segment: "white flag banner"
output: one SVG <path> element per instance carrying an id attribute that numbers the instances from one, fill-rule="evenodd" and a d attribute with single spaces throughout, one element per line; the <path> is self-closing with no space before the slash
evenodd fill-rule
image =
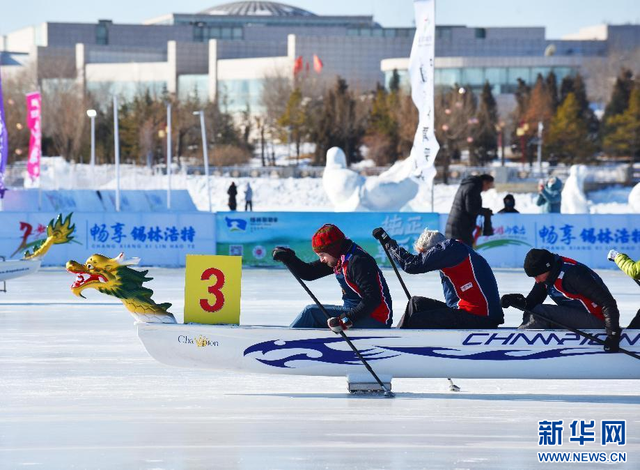
<path id="1" fill-rule="evenodd" d="M 418 177 L 421 181 L 430 183 L 435 175 L 434 161 L 440 147 L 435 137 L 434 128 L 434 100 L 435 34 L 435 0 L 414 0 L 416 31 L 410 57 L 409 70 L 412 92 L 412 99 L 419 112 L 419 121 L 409 159 L 412 163 L 413 175 Z"/>

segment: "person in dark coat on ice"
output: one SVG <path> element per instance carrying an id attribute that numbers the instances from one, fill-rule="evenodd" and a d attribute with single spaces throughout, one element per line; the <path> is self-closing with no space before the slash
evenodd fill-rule
<path id="1" fill-rule="evenodd" d="M 405 272 L 413 275 L 439 270 L 446 303 L 437 300 L 421 297 L 412 297 L 408 305 L 405 314 L 399 324 L 399 328 L 451 329 L 468 328 L 495 328 L 504 321 L 496 279 L 487 261 L 468 245 L 453 239 L 447 239 L 438 231 L 425 229 L 414 245 L 417 255 L 413 255 L 400 246 L 381 228 L 375 228 L 372 235 L 383 243 L 393 258 Z"/>
<path id="2" fill-rule="evenodd" d="M 494 187 L 494 179 L 491 175 L 485 174 L 477 176 L 471 176 L 466 178 L 462 181 L 454 199 L 447 221 L 445 236 L 449 238 L 457 239 L 465 243 L 470 246 L 473 246 L 473 232 L 476 226 L 476 220 L 479 215 L 490 217 L 492 213 L 490 209 L 482 207 L 482 198 L 481 193 Z"/>
<path id="3" fill-rule="evenodd" d="M 501 302 L 503 309 L 512 306 L 538 313 L 569 327 L 583 329 L 606 329 L 607 335 L 604 350 L 608 352 L 618 352 L 621 332 L 617 303 L 598 274 L 583 264 L 572 259 L 555 254 L 543 249 L 532 249 L 527 253 L 524 263 L 525 274 L 535 279 L 535 284 L 526 298 L 521 294 L 507 294 L 502 297 Z M 520 329 L 549 329 L 558 328 L 557 325 L 525 312 Z M 548 295 L 557 305 L 542 304 Z"/>
<path id="4" fill-rule="evenodd" d="M 235 211 L 237 206 L 237 202 L 236 198 L 237 194 L 237 188 L 234 182 L 233 181 L 228 189 L 227 193 L 229 197 L 228 204 L 230 211 Z"/>
<path id="5" fill-rule="evenodd" d="M 503 199 L 504 207 L 497 213 L 519 213 L 519 212 L 515 207 L 515 199 L 513 195 L 511 194 L 507 194 Z"/>
<path id="6" fill-rule="evenodd" d="M 374 258 L 345 236 L 337 226 L 325 223 L 312 237 L 312 247 L 319 259 L 310 263 L 306 263 L 298 258 L 293 250 L 286 247 L 276 247 L 272 254 L 274 260 L 284 263 L 295 275 L 304 280 L 310 281 L 334 274 L 342 290 L 343 306 L 324 305 L 331 317 L 329 321 L 316 304 L 306 306 L 290 326 L 294 328 L 320 328 L 328 325 L 331 330 L 337 333 L 350 328 L 389 328 L 392 323 L 392 300 L 386 281 Z"/>

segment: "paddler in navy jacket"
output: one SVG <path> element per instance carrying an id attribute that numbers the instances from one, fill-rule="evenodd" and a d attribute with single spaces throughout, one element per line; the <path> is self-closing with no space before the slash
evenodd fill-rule
<path id="1" fill-rule="evenodd" d="M 312 248 L 320 259 L 309 263 L 300 260 L 291 249 L 284 247 L 277 247 L 272 251 L 273 259 L 284 263 L 299 278 L 310 281 L 334 274 L 342 289 L 343 306 L 329 305 L 323 306 L 332 317 L 328 320 L 317 305 L 308 305 L 292 323 L 291 328 L 320 328 L 326 325 L 336 333 L 351 328 L 389 328 L 392 323 L 392 301 L 386 281 L 374 258 L 352 241 L 346 238 L 342 231 L 335 225 L 325 224 L 312 237 Z"/>
<path id="2" fill-rule="evenodd" d="M 418 274 L 439 270 L 446 303 L 437 300 L 421 297 L 412 297 L 404 316 L 398 327 L 403 328 L 431 328 L 436 329 L 459 328 L 495 328 L 504 322 L 504 318 L 495 277 L 486 260 L 466 244 L 454 239 L 446 239 L 441 232 L 425 229 L 414 246 L 418 254 L 414 255 L 401 248 L 381 227 L 373 230 L 373 236 L 381 241 L 404 271 L 410 274 Z"/>
<path id="3" fill-rule="evenodd" d="M 532 249 L 527 254 L 524 261 L 524 269 L 527 276 L 535 278 L 536 283 L 526 298 L 521 294 L 507 294 L 500 299 L 504 308 L 512 306 L 538 313 L 569 327 L 584 329 L 598 329 L 605 328 L 607 333 L 604 348 L 606 352 L 618 352 L 621 330 L 619 324 L 619 313 L 616 301 L 600 277 L 587 266 L 572 259 L 560 256 L 543 249 Z M 539 329 L 558 328 L 558 326 L 533 315 L 525 313 L 520 329 Z M 542 304 L 548 295 L 557 305 Z"/>

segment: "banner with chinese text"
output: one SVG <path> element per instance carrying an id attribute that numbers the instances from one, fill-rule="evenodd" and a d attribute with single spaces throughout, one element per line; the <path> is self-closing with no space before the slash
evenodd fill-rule
<path id="1" fill-rule="evenodd" d="M 185 256 L 192 253 L 205 254 L 215 254 L 215 218 L 212 214 L 201 212 L 163 213 L 84 213 L 80 212 L 72 214 L 72 222 L 76 227 L 73 243 L 53 246 L 44 258 L 43 265 L 54 266 L 63 266 L 70 259 L 83 262 L 92 254 L 99 253 L 113 258 L 123 251 L 129 257 L 139 257 L 143 265 L 174 267 L 185 267 Z M 0 217 L 0 254 L 7 258 L 18 259 L 22 257 L 24 251 L 32 246 L 35 241 L 46 239 L 46 226 L 57 214 L 53 213 L 23 212 L 1 212 Z"/>
<path id="2" fill-rule="evenodd" d="M 326 223 L 335 224 L 351 239 L 373 256 L 379 264 L 389 266 L 388 260 L 380 244 L 370 235 L 373 229 L 381 226 L 405 248 L 413 252 L 413 244 L 425 227 L 438 228 L 438 213 L 395 213 L 373 212 L 345 213 L 320 213 L 274 212 L 254 213 L 222 212 L 216 214 L 216 225 L 217 253 L 221 255 L 235 255 L 243 257 L 243 264 L 247 266 L 282 266 L 271 259 L 271 252 L 275 246 L 287 246 L 295 250 L 299 257 L 308 262 L 318 259 L 311 247 L 311 239 L 316 230 Z"/>
<path id="3" fill-rule="evenodd" d="M 0 76 L 0 198 L 4 197 L 5 190 L 4 179 L 4 174 L 8 157 L 8 134 L 6 126 L 6 121 L 5 117 L 3 96 L 2 87 L 2 81 Z"/>
<path id="4" fill-rule="evenodd" d="M 416 31 L 410 55 L 409 66 L 412 99 L 419 112 L 419 121 L 409 159 L 415 170 L 419 171 L 421 180 L 430 183 L 436 173 L 434 162 L 439 149 L 439 145 L 435 137 L 434 128 L 434 111 L 435 25 L 435 0 L 415 0 L 414 3 Z"/>
<path id="5" fill-rule="evenodd" d="M 481 231 L 479 226 L 476 230 L 475 248 L 489 263 L 492 267 L 508 267 L 521 268 L 527 252 L 532 248 L 541 248 L 574 259 L 587 265 L 592 268 L 617 269 L 615 264 L 607 260 L 606 256 L 609 250 L 614 248 L 618 251 L 628 254 L 632 259 L 640 259 L 640 215 L 636 214 L 496 214 L 491 218 L 495 234 L 490 237 L 477 236 Z M 443 231 L 446 224 L 447 215 L 441 215 L 441 227 Z"/>
<path id="6" fill-rule="evenodd" d="M 32 181 L 38 180 L 40 173 L 41 149 L 41 96 L 39 92 L 34 92 L 26 95 L 27 115 L 27 125 L 30 130 L 29 153 L 27 171 Z"/>

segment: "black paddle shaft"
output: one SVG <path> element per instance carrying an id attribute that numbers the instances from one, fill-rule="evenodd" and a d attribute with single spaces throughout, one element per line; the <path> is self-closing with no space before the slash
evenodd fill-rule
<path id="1" fill-rule="evenodd" d="M 515 306 L 513 307 L 517 309 L 546 321 L 555 325 L 563 329 L 565 329 L 575 333 L 583 337 L 602 345 L 604 345 L 605 341 L 595 336 L 575 328 L 565 325 L 542 314 L 534 312 L 525 308 Z M 640 359 L 640 355 L 628 350 L 619 347 L 619 351 L 637 359 Z"/>
<path id="2" fill-rule="evenodd" d="M 397 267 L 388 250 L 384 243 L 380 240 L 380 242 L 390 263 L 393 268 L 396 275 L 406 295 L 408 300 L 410 300 L 411 296 L 399 272 Z"/>
<path id="3" fill-rule="evenodd" d="M 385 392 L 385 396 L 390 397 L 394 396 L 388 387 L 384 384 L 359 351 L 343 331 L 338 332 L 357 356 L 372 376 Z M 331 316 L 320 302 L 302 280 L 302 279 L 290 270 L 293 275 L 312 299 L 329 320 Z"/>

